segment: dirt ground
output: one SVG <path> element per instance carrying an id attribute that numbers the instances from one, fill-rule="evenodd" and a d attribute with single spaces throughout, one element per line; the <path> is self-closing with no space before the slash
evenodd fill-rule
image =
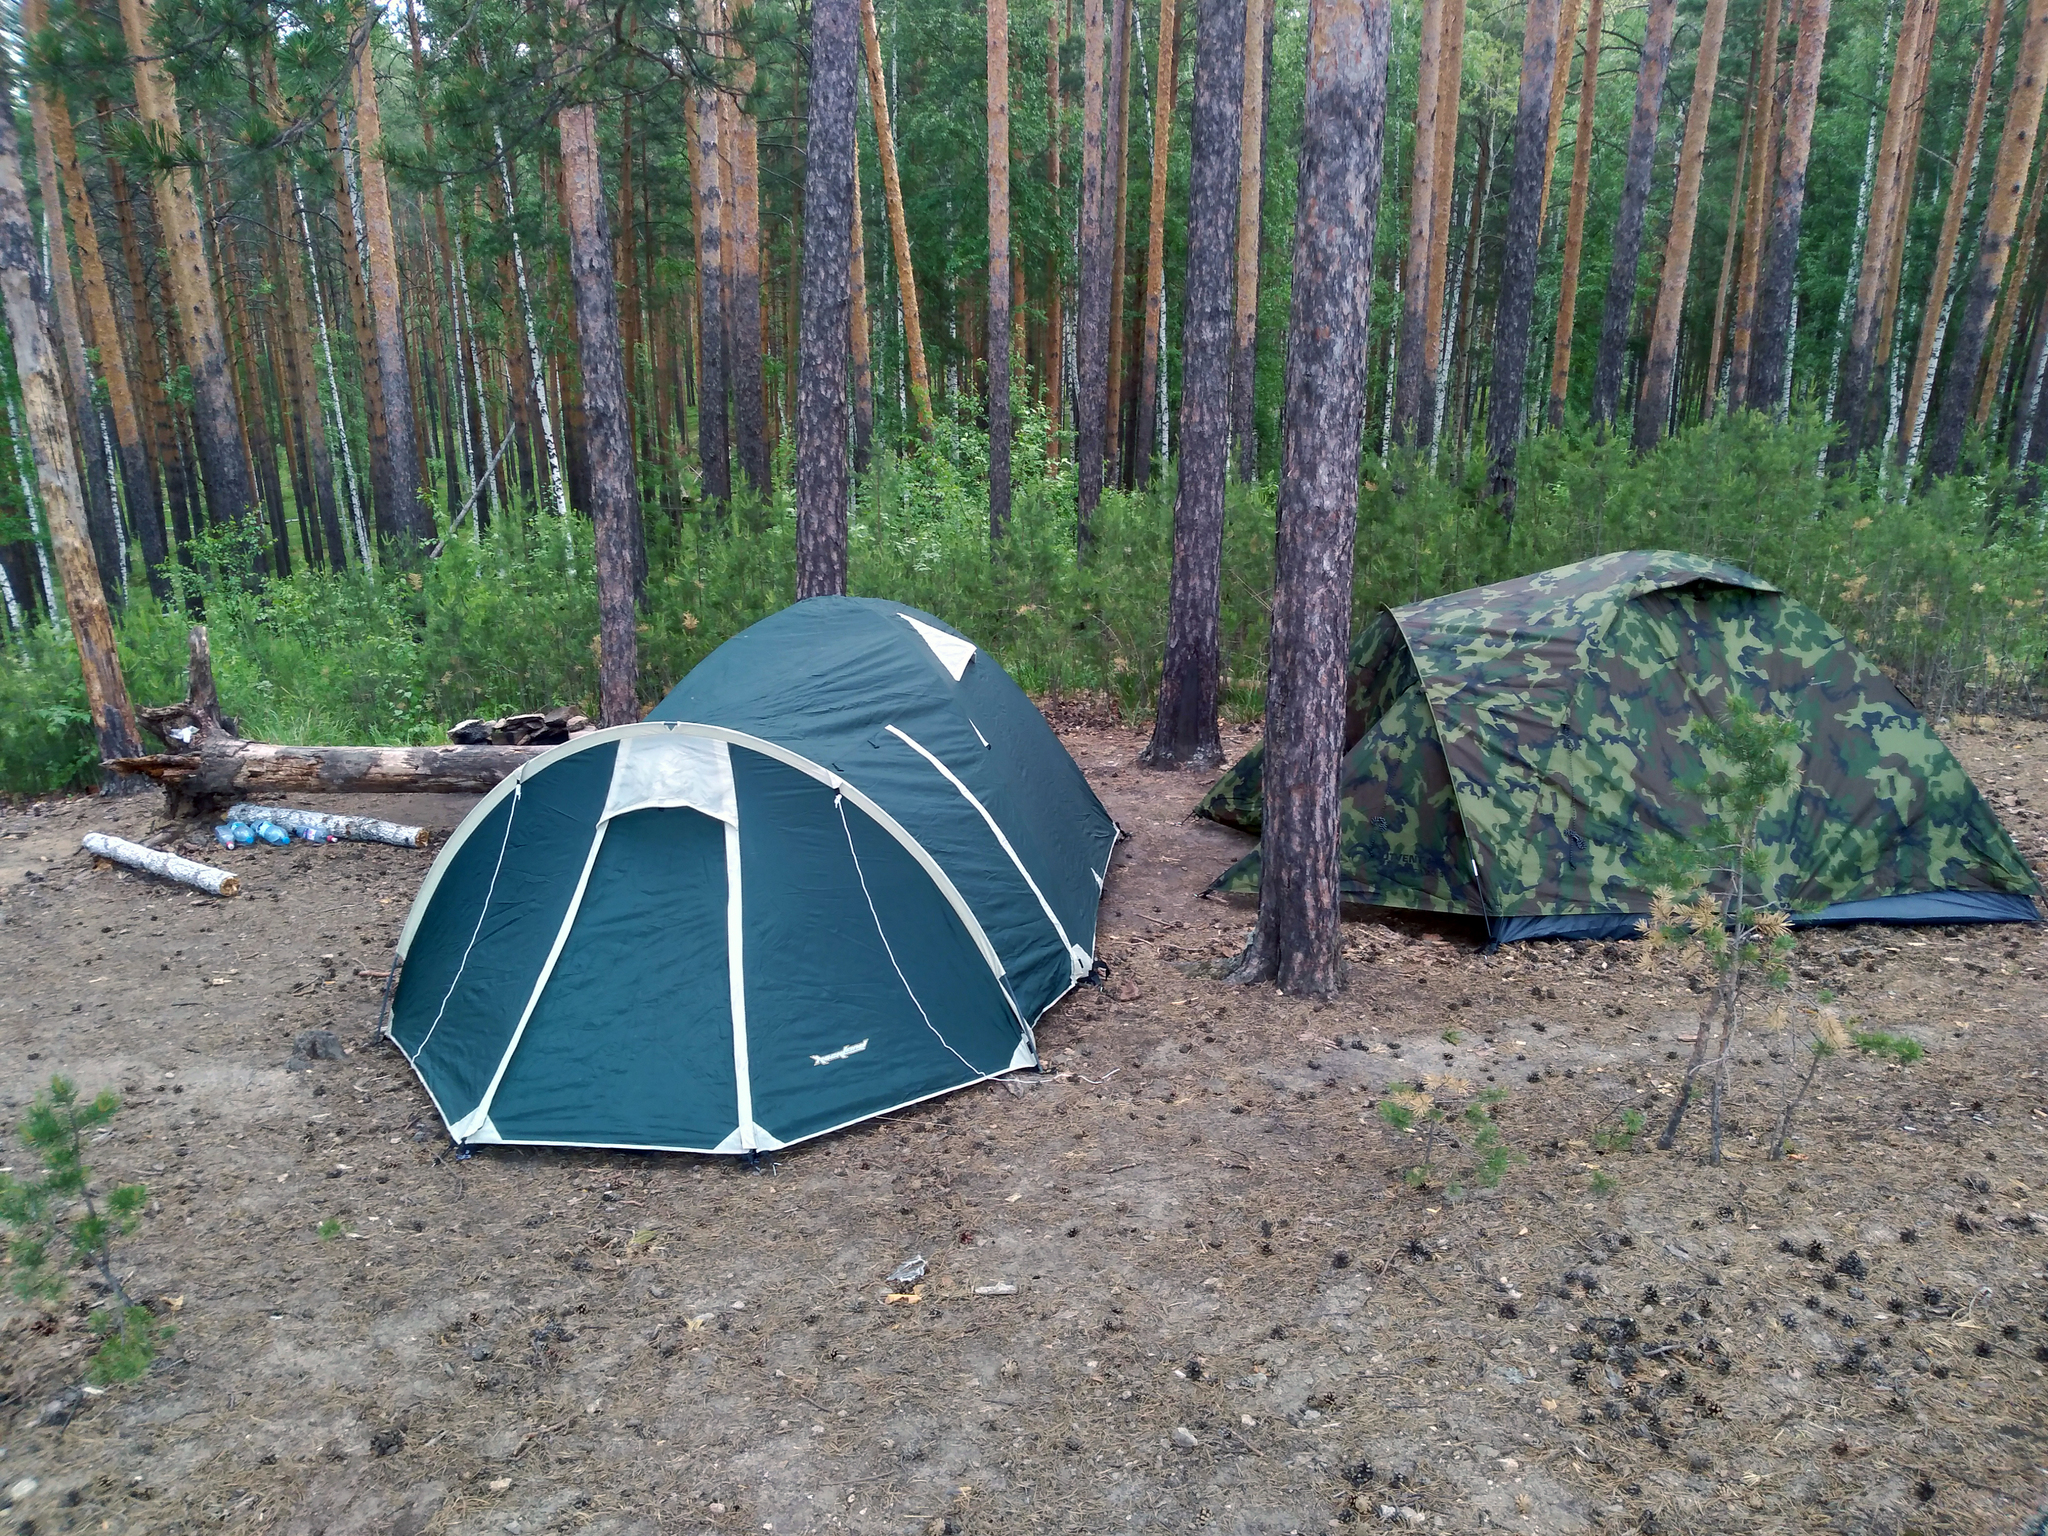
<path id="1" fill-rule="evenodd" d="M 2030 928 L 1836 930 L 1803 941 L 1791 1000 L 1918 1039 L 1928 1055 L 1910 1067 L 1855 1053 L 1825 1064 L 1787 1163 L 1763 1151 L 1804 1053 L 1794 1032 L 1749 1038 L 1732 1089 L 1728 1162 L 1709 1168 L 1701 1113 L 1670 1155 L 1616 1133 L 1666 1110 L 1698 1003 L 1678 969 L 1639 970 L 1627 946 L 1539 943 L 1490 954 L 1465 930 L 1368 917 L 1348 924 L 1349 991 L 1323 1007 L 1214 979 L 1250 914 L 1200 896 L 1245 840 L 1184 816 L 1207 782 L 1135 769 L 1137 734 L 1070 708 L 1061 731 L 1131 840 L 1120 849 L 1102 907 L 1108 983 L 1072 995 L 1041 1027 L 1047 1071 L 979 1087 L 785 1153 L 760 1170 L 707 1158 L 495 1149 L 459 1158 L 404 1060 L 373 1034 L 382 971 L 431 853 L 358 845 L 235 852 L 244 895 L 222 902 L 99 866 L 78 851 L 84 830 L 157 831 L 155 798 L 47 801 L 0 812 L 0 1116 L 10 1129 L 54 1071 L 127 1102 L 92 1158 L 101 1183 L 147 1181 L 153 1201 L 121 1264 L 177 1332 L 145 1379 L 85 1394 L 86 1315 L 0 1311 L 0 1532 L 289 1532 L 292 1536 L 708 1532 L 1321 1531 L 1350 1523 L 1441 1531 L 2016 1533 L 2048 1498 L 2048 1102 L 2042 1083 L 2045 938 Z M 1390 1085 L 1506 1087 L 1497 1125 L 1518 1159 L 1499 1186 L 1457 1199 L 1403 1182 L 1419 1151 L 1374 1112 Z M 1946 732 L 2037 868 L 2048 867 L 2048 727 L 1976 720 Z M 469 801 L 394 797 L 349 808 L 452 828 Z M 347 1058 L 287 1071 L 297 1035 L 336 1030 Z M 892 1297 L 889 1271 L 921 1253 L 930 1269 L 914 1301 Z"/>

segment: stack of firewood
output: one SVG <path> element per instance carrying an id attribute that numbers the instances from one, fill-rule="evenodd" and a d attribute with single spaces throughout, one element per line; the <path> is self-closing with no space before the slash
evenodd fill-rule
<path id="1" fill-rule="evenodd" d="M 566 742 L 571 735 L 593 728 L 588 718 L 565 707 L 556 707 L 544 711 L 513 714 L 493 720 L 467 718 L 449 729 L 449 740 L 456 745 L 547 746 Z"/>

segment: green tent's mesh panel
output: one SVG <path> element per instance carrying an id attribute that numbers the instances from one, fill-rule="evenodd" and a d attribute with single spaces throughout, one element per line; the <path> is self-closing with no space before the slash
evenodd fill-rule
<path id="1" fill-rule="evenodd" d="M 500 1137 L 511 1141 L 714 1148 L 738 1123 L 727 953 L 726 825 L 690 809 L 648 809 L 619 817 L 609 824 L 569 936 L 492 1100 L 491 1121 Z"/>
<path id="2" fill-rule="evenodd" d="M 452 1123 L 479 1103 L 503 1055 L 574 894 L 607 793 L 617 750 L 610 742 L 566 756 L 498 805 L 469 835 L 442 873 L 412 940 L 393 1002 L 390 1032 L 429 1084 L 439 1108 Z"/>

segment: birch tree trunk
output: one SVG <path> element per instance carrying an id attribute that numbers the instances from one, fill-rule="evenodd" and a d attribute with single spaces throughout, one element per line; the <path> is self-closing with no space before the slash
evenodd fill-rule
<path id="1" fill-rule="evenodd" d="M 1326 998 L 1341 988 L 1339 830 L 1353 565 L 1367 371 L 1373 240 L 1379 190 L 1390 23 L 1389 0 L 1310 0 L 1290 313 L 1267 724 L 1258 923 L 1235 977 L 1248 983 L 1273 979 L 1289 994 Z"/>
<path id="2" fill-rule="evenodd" d="M 1534 296 L 1549 113 L 1549 93 L 1555 69 L 1560 13 L 1559 0 L 1530 0 L 1526 9 L 1515 145 L 1495 321 L 1492 380 L 1488 405 L 1489 491 L 1504 519 L 1513 519 L 1516 487 L 1515 467 L 1523 425 L 1525 385 Z M 1476 241 L 1467 261 L 1477 260 Z"/>
<path id="3" fill-rule="evenodd" d="M 51 548 L 60 572 L 71 630 L 78 648 L 88 704 L 101 757 L 130 756 L 140 751 L 138 728 L 119 661 L 109 613 L 86 526 L 77 467 L 53 342 L 35 288 L 36 248 L 24 185 L 15 115 L 0 111 L 0 296 L 12 340 L 29 441 L 36 464 L 41 503 L 47 516 Z M 12 102 L 11 61 L 0 49 L 0 98 Z"/>
<path id="4" fill-rule="evenodd" d="M 1216 722 L 1219 693 L 1221 543 L 1229 462 L 1229 405 L 1237 171 L 1244 32 L 1230 0 L 1198 0 L 1180 434 L 1182 445 L 1175 508 L 1167 641 L 1155 731 L 1140 761 L 1151 767 L 1207 766 L 1221 757 Z"/>
<path id="5" fill-rule="evenodd" d="M 1175 56 L 1178 28 L 1177 0 L 1161 0 L 1154 89 L 1149 193 L 1147 258 L 1141 331 L 1134 481 L 1140 489 L 1149 483 L 1155 449 L 1154 426 L 1159 412 L 1161 344 L 1164 320 L 1165 213 L 1174 99 L 1179 65 Z"/>
<path id="6" fill-rule="evenodd" d="M 2003 284 L 2042 109 L 2044 87 L 2048 87 L 2048 0 L 2030 0 L 1995 168 L 1990 202 L 1979 234 L 1977 258 L 1947 366 L 1936 427 L 1926 462 L 1930 475 L 1954 473 L 1960 461 L 1965 431 L 1969 426 L 1979 367 L 1984 355 L 1989 321 Z"/>
<path id="7" fill-rule="evenodd" d="M 1759 410 L 1782 411 L 1790 388 L 1792 347 L 1795 339 L 1796 311 L 1794 284 L 1806 176 L 1831 0 L 1798 0 L 1799 31 L 1778 156 L 1768 229 L 1764 233 L 1764 257 L 1759 274 L 1746 400 Z"/>
<path id="8" fill-rule="evenodd" d="M 1011 421 L 1010 417 L 1011 285 L 1009 148 L 1009 57 L 1007 0 L 986 0 L 987 180 L 989 256 L 987 336 L 988 358 L 989 512 L 991 541 L 999 541 L 1007 530 L 1011 507 Z"/>
<path id="9" fill-rule="evenodd" d="M 876 131 L 886 209 L 891 232 L 909 372 L 909 388 L 916 429 L 927 442 L 935 432 L 929 376 L 924 349 L 917 290 L 906 223 L 873 0 L 862 0 L 861 19 L 871 107 Z"/>
<path id="10" fill-rule="evenodd" d="M 723 516 L 731 501 L 731 452 L 729 447 L 725 334 L 725 290 L 724 217 L 719 144 L 720 117 L 715 88 L 707 86 L 695 92 L 694 112 L 695 218 L 700 315 L 698 421 L 698 443 L 702 493 L 716 515 Z"/>
<path id="11" fill-rule="evenodd" d="M 1591 414 L 1596 427 L 1605 428 L 1613 419 L 1620 397 L 1631 321 L 1637 302 L 1638 271 L 1662 96 L 1668 68 L 1677 0 L 1650 0 L 1634 111 L 1620 199 L 1612 232 L 1610 268 L 1604 303 L 1599 349 L 1595 361 Z"/>
<path id="12" fill-rule="evenodd" d="M 1254 67 L 1254 58 L 1263 60 L 1270 32 L 1273 0 L 1250 0 L 1246 7 L 1244 89 L 1240 128 L 1239 199 L 1237 213 L 1233 379 L 1231 398 L 1232 433 L 1236 446 L 1238 479 L 1247 485 L 1257 480 L 1257 451 L 1255 381 L 1265 117 L 1264 67 Z"/>
<path id="13" fill-rule="evenodd" d="M 1398 349 L 1392 437 L 1398 444 L 1420 444 L 1426 429 L 1422 423 L 1434 382 L 1436 351 L 1427 327 L 1435 200 L 1437 196 L 1438 82 L 1442 60 L 1444 11 L 1454 0 L 1422 0 L 1406 248 L 1401 280 L 1403 307 Z"/>
<path id="14" fill-rule="evenodd" d="M 1728 0 L 1708 0 L 1703 14 L 1693 91 L 1687 116 L 1678 178 L 1652 327 L 1643 388 L 1635 418 L 1634 446 L 1639 453 L 1655 446 L 1670 415 L 1676 361 L 1720 50 Z"/>
<path id="15" fill-rule="evenodd" d="M 1603 15 L 1603 0 L 1590 0 L 1587 16 L 1573 166 L 1560 280 L 1560 293 L 1554 333 L 1548 416 L 1552 429 L 1562 428 L 1569 384 L 1576 302 L 1582 256 L 1585 214 L 1590 176 L 1590 159 L 1594 135 L 1594 108 Z"/>
<path id="16" fill-rule="evenodd" d="M 804 197 L 804 223 L 797 417 L 797 598 L 846 592 L 848 511 L 850 500 L 847 404 L 851 240 L 855 214 L 855 147 L 858 99 L 860 0 L 813 0 L 812 57 Z M 998 57 L 998 22 L 991 19 L 987 54 L 992 70 Z M 1001 293 L 1009 295 L 1006 272 Z M 1008 60 L 1005 37 L 1001 57 Z M 1007 326 L 1000 340 L 1007 347 Z"/>
<path id="17" fill-rule="evenodd" d="M 1781 0 L 1766 0 L 1758 37 L 1761 54 L 1757 86 L 1757 120 L 1752 136 L 1752 163 L 1730 344 L 1730 410 L 1739 410 L 1746 404 L 1758 286 L 1762 275 L 1762 257 L 1771 215 L 1781 125 L 1777 85 Z"/>

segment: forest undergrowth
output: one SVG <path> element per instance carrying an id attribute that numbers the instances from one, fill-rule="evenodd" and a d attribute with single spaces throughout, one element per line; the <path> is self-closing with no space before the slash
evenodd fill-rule
<path id="1" fill-rule="evenodd" d="M 1953 476 L 1904 496 L 1898 476 L 1815 474 L 1829 431 L 1811 416 L 1781 426 L 1751 414 L 1718 417 L 1642 455 L 1584 432 L 1547 433 L 1523 444 L 1523 488 L 1512 526 L 1484 503 L 1482 459 L 1461 479 L 1398 458 L 1367 458 L 1354 576 L 1355 616 L 1623 548 L 1670 548 L 1729 560 L 1815 606 L 1930 711 L 2037 710 L 2048 693 L 2048 533 L 2003 472 Z M 438 560 L 341 574 L 302 569 L 286 580 L 250 581 L 250 553 L 229 536 L 206 542 L 173 603 L 152 604 L 138 575 L 118 627 L 123 666 L 139 703 L 182 697 L 187 622 L 204 616 L 225 707 L 249 737 L 292 743 L 391 744 L 439 742 L 455 719 L 564 704 L 595 712 L 597 621 L 590 524 L 574 518 L 567 549 L 557 518 L 530 513 L 455 533 Z M 849 589 L 928 609 L 984 645 L 1033 695 L 1102 691 L 1128 719 L 1148 716 L 1158 692 L 1171 554 L 1172 486 L 1103 498 L 1086 560 L 1077 563 L 1072 465 L 1019 480 L 1011 532 L 991 556 L 984 485 L 985 443 L 969 427 L 913 457 L 881 456 L 857 485 Z M 639 640 L 641 700 L 650 705 L 721 641 L 792 598 L 795 512 L 786 495 L 715 518 L 651 475 L 645 490 L 650 575 Z M 0 792 L 40 793 L 93 783 L 94 747 L 75 651 L 66 637 L 38 627 L 0 661 Z M 1273 543 L 1273 485 L 1233 487 L 1225 536 L 1221 601 L 1226 714 L 1251 721 L 1262 713 Z M 1019 462 L 1044 465 L 1042 419 L 1020 433 Z"/>

